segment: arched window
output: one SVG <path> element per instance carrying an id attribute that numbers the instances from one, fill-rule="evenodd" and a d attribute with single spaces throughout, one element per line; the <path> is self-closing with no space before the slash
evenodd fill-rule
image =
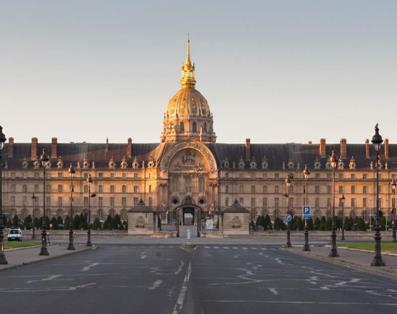
<path id="1" fill-rule="evenodd" d="M 181 121 L 179 126 L 180 132 L 184 132 L 184 123 L 182 122 Z"/>
<path id="2" fill-rule="evenodd" d="M 197 123 L 195 122 L 193 122 L 192 127 L 192 131 L 193 133 L 197 133 Z"/>

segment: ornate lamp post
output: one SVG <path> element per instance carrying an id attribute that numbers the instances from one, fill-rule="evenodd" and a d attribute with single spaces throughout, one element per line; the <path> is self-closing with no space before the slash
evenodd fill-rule
<path id="1" fill-rule="evenodd" d="M 340 199 L 340 201 L 342 208 L 342 235 L 341 240 L 344 241 L 345 239 L 345 215 L 344 210 L 345 198 L 344 193 Z"/>
<path id="2" fill-rule="evenodd" d="M 92 179 L 91 175 L 89 174 L 86 181 L 87 181 L 88 185 L 88 195 L 89 193 L 88 202 L 88 218 L 87 237 L 87 246 L 90 247 L 92 246 L 91 237 L 91 212 L 90 203 L 90 199 L 96 196 L 96 193 L 91 193 L 91 189 Z"/>
<path id="3" fill-rule="evenodd" d="M 396 215 L 396 211 L 395 198 L 396 188 L 397 184 L 395 178 L 393 178 L 391 183 L 392 193 L 392 234 L 393 242 L 397 242 L 396 237 L 396 219 L 395 221 Z"/>
<path id="4" fill-rule="evenodd" d="M 305 165 L 305 167 L 303 171 L 304 181 L 304 195 L 303 206 L 306 206 L 307 204 L 307 183 L 310 173 L 310 172 L 307 167 L 307 165 Z M 310 251 L 309 241 L 309 237 L 307 221 L 305 218 L 304 225 L 304 238 L 305 242 L 304 244 L 303 251 Z"/>
<path id="5" fill-rule="evenodd" d="M 4 238 L 4 219 L 2 205 L 2 166 L 3 168 L 2 159 L 2 153 L 6 139 L 5 135 L 2 131 L 3 128 L 0 125 L 0 264 L 8 264 L 8 262 L 4 253 L 4 246 L 3 242 Z"/>
<path id="6" fill-rule="evenodd" d="M 375 243 L 375 255 L 373 260 L 370 266 L 386 266 L 382 258 L 381 251 L 381 241 L 380 224 L 379 191 L 379 174 L 380 154 L 381 146 L 383 142 L 382 136 L 379 133 L 379 128 L 377 123 L 375 129 L 375 134 L 372 139 L 372 143 L 376 152 L 375 167 L 376 165 L 376 210 L 375 233 L 375 237 L 374 235 Z"/>
<path id="7" fill-rule="evenodd" d="M 35 210 L 37 198 L 33 192 L 32 199 L 33 203 L 32 220 L 32 240 L 35 240 L 36 238 L 35 226 L 34 219 L 35 218 L 33 214 L 34 210 Z"/>
<path id="8" fill-rule="evenodd" d="M 286 247 L 292 247 L 290 236 L 291 223 L 290 218 L 291 220 L 292 215 L 290 207 L 289 198 L 289 190 L 292 183 L 292 175 L 288 175 L 285 179 L 286 191 L 285 195 L 287 203 L 287 240 Z"/>
<path id="9" fill-rule="evenodd" d="M 74 193 L 73 179 L 75 172 L 75 170 L 72 164 L 71 163 L 69 168 L 70 180 L 70 204 L 69 223 L 69 242 L 67 250 L 75 250 L 74 244 L 73 223 L 73 191 Z"/>
<path id="10" fill-rule="evenodd" d="M 41 249 L 39 255 L 43 255 L 48 256 L 49 254 L 47 247 L 47 234 L 46 229 L 47 225 L 46 214 L 46 169 L 48 164 L 49 158 L 49 157 L 46 153 L 44 148 L 40 157 L 40 159 L 41 165 L 43 169 L 43 210 L 42 225 L 41 242 L 42 244 Z"/>
<path id="11" fill-rule="evenodd" d="M 332 202 L 333 206 L 332 211 L 332 226 L 331 241 L 332 245 L 331 250 L 329 254 L 329 257 L 339 257 L 339 255 L 337 251 L 336 242 L 336 234 L 335 213 L 335 184 L 336 170 L 338 162 L 338 160 L 336 156 L 334 151 L 333 150 L 329 158 L 329 159 L 332 169 L 333 174 L 332 178 L 333 190 L 333 198 Z"/>

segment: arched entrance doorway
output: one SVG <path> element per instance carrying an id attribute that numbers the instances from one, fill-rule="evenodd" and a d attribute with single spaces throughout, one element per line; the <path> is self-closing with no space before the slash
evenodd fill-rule
<path id="1" fill-rule="evenodd" d="M 202 211 L 201 207 L 194 204 L 193 200 L 189 195 L 183 200 L 182 204 L 175 208 L 177 228 L 177 233 L 179 237 L 200 237 L 201 229 Z"/>

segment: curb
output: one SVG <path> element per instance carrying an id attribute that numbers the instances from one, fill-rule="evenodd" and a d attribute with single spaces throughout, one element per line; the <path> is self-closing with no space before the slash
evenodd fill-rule
<path id="1" fill-rule="evenodd" d="M 28 265 L 36 264 L 37 263 L 44 262 L 49 260 L 53 260 L 59 258 L 76 254 L 84 252 L 91 250 L 95 250 L 98 248 L 95 246 L 91 247 L 88 247 L 68 253 L 69 254 L 64 254 L 53 256 L 50 255 L 49 257 L 39 260 L 30 261 L 21 263 L 21 264 L 14 265 L 0 269 L 0 272 L 8 270 L 14 269 Z"/>
<path id="2" fill-rule="evenodd" d="M 346 268 L 355 270 L 361 272 L 376 275 L 387 278 L 393 277 L 393 279 L 397 279 L 397 272 L 394 270 L 386 268 L 382 268 L 368 267 L 349 261 L 339 257 L 337 258 L 331 258 L 322 256 L 312 252 L 302 252 L 291 250 L 291 253 L 322 261 L 334 265 L 341 266 Z"/>
<path id="3" fill-rule="evenodd" d="M 3 251 L 7 252 L 11 252 L 16 251 L 29 249 L 36 248 L 38 248 L 42 246 L 38 244 L 38 245 L 29 246 L 16 248 L 6 249 Z"/>

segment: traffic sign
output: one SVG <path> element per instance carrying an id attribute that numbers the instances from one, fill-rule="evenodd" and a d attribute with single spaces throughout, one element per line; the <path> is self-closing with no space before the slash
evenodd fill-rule
<path id="1" fill-rule="evenodd" d="M 291 222 L 293 218 L 291 214 L 286 214 L 285 219 L 286 223 L 290 223 Z"/>
<path id="2" fill-rule="evenodd" d="M 311 210 L 310 206 L 306 205 L 303 208 L 303 216 L 304 220 L 310 220 L 312 217 Z"/>

